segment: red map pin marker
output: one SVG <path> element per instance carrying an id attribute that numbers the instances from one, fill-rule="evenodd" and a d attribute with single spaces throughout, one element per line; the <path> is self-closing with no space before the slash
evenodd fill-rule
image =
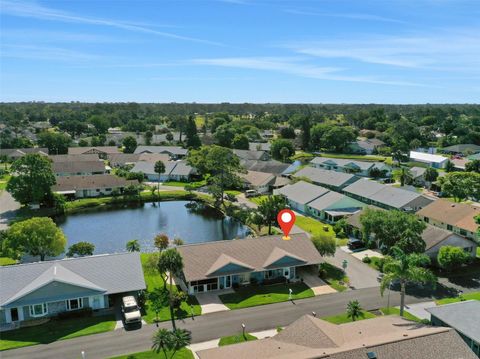
<path id="1" fill-rule="evenodd" d="M 283 209 L 285 210 L 280 211 L 277 216 L 277 221 L 279 224 L 284 234 L 283 240 L 288 240 L 292 239 L 289 236 L 290 231 L 295 223 L 296 217 L 294 212 L 288 209 Z"/>

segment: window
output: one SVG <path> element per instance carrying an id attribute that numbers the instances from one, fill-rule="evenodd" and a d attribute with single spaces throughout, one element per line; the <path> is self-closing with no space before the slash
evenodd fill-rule
<path id="1" fill-rule="evenodd" d="M 447 224 L 447 230 L 452 231 L 453 228 L 452 225 Z"/>
<path id="2" fill-rule="evenodd" d="M 77 298 L 75 299 L 71 299 L 66 301 L 67 306 L 67 310 L 74 310 L 83 308 L 83 299 L 81 298 Z"/>
<path id="3" fill-rule="evenodd" d="M 39 317 L 43 316 L 48 313 L 47 308 L 47 304 L 45 303 L 41 303 L 43 304 L 39 304 L 31 305 L 30 308 L 30 315 L 33 317 Z"/>

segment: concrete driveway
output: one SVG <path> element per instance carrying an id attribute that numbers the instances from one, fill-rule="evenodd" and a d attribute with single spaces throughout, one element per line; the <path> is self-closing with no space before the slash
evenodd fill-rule
<path id="1" fill-rule="evenodd" d="M 20 203 L 16 202 L 9 192 L 5 191 L 0 192 L 0 230 L 6 230 L 8 227 L 8 223 L 14 218 L 16 214 L 15 212 L 21 207 Z"/>
<path id="2" fill-rule="evenodd" d="M 305 284 L 311 288 L 315 295 L 315 296 L 325 294 L 331 293 L 335 293 L 336 291 L 322 280 L 318 275 L 318 270 L 314 267 L 310 267 L 306 268 L 298 268 L 297 275 L 302 278 Z"/>
<path id="3" fill-rule="evenodd" d="M 219 295 L 222 294 L 232 293 L 234 291 L 231 289 L 224 290 L 215 292 L 211 292 L 199 293 L 195 295 L 201 307 L 202 311 L 202 315 L 212 313 L 231 310 L 225 306 L 221 300 L 220 301 Z"/>

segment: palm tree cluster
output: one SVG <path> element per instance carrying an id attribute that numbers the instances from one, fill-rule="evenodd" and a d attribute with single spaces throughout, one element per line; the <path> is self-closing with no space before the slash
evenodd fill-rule
<path id="1" fill-rule="evenodd" d="M 187 330 L 183 329 L 175 329 L 171 331 L 163 328 L 157 331 L 154 335 L 152 339 L 152 349 L 156 354 L 163 352 L 165 359 L 170 359 L 175 356 L 176 352 L 187 346 L 191 343 L 191 332 Z M 170 351 L 170 358 L 168 355 Z"/>

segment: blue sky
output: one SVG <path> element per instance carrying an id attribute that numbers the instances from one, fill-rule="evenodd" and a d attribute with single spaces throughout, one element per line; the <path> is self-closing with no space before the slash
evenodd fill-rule
<path id="1" fill-rule="evenodd" d="M 190 0 L 122 1 L 104 0 L 24 1 L 0 0 L 1 32 L 0 101 L 71 101 L 212 102 L 389 103 L 478 103 L 480 98 L 480 1 L 476 0 L 311 0 Z"/>

